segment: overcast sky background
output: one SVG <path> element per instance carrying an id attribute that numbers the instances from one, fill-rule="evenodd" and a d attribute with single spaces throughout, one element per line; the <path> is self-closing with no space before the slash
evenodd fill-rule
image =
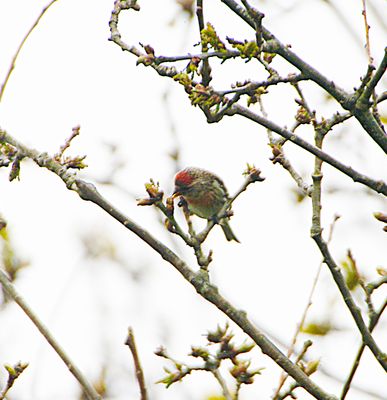
<path id="1" fill-rule="evenodd" d="M 58 0 L 47 12 L 22 49 L 0 105 L 0 126 L 26 145 L 54 154 L 78 124 L 82 130 L 69 149 L 71 155 L 87 155 L 88 168 L 80 175 L 93 183 L 108 178 L 118 159 L 124 163 L 114 176 L 114 185 L 97 184 L 103 196 L 178 253 L 195 269 L 192 252 L 163 228 L 158 214 L 151 208 L 137 207 L 135 199 L 145 195 L 144 183 L 153 177 L 167 194 L 171 193 L 176 165 L 169 155 L 178 148 L 181 166 L 196 165 L 220 174 L 232 194 L 241 184 L 246 161 L 260 167 L 266 182 L 254 184 L 235 203 L 231 224 L 242 244 L 227 243 L 218 227 L 212 231 L 205 247 L 215 252 L 210 276 L 227 299 L 248 313 L 252 320 L 288 343 L 304 309 L 321 257 L 309 234 L 311 222 L 311 201 L 295 202 L 295 184 L 279 165 L 272 165 L 265 129 L 240 118 L 230 118 L 208 126 L 200 110 L 191 106 L 182 87 L 135 62 L 135 58 L 108 41 L 108 24 L 114 0 L 90 1 Z M 26 161 L 22 163 L 20 181 L 8 182 L 7 169 L 0 169 L 0 213 L 5 217 L 18 256 L 30 262 L 15 285 L 89 379 L 97 380 L 103 364 L 108 367 L 107 377 L 112 399 L 138 398 L 131 356 L 123 344 L 129 324 L 134 330 L 151 397 L 160 400 L 172 398 L 199 399 L 221 392 L 214 380 L 199 373 L 168 389 L 155 382 L 162 378 L 166 362 L 152 354 L 162 344 L 177 359 L 185 360 L 191 345 L 204 345 L 204 332 L 226 322 L 226 317 L 201 299 L 180 276 L 147 246 L 94 205 L 84 202 L 53 174 Z M 335 1 L 335 8 L 322 1 L 278 1 L 251 2 L 265 13 L 264 25 L 305 60 L 348 91 L 358 85 L 367 65 L 361 2 Z M 326 234 L 335 214 L 342 216 L 335 227 L 331 248 L 336 261 L 343 260 L 350 247 L 362 273 L 369 280 L 377 279 L 376 266 L 386 267 L 385 234 L 371 213 L 386 210 L 386 202 L 331 168 L 324 165 L 323 222 Z M 13 303 L 0 312 L 0 364 L 24 361 L 31 363 L 9 394 L 13 400 L 75 399 L 79 389 L 71 374 L 19 309 Z M 157 55 L 173 55 L 198 51 L 197 23 L 181 12 L 174 1 L 143 1 L 140 13 L 122 12 L 120 28 L 124 42 L 138 46 L 138 42 L 153 45 Z M 310 313 L 310 320 L 328 318 L 338 330 L 327 337 L 314 338 L 311 355 L 322 360 L 324 367 L 340 378 L 346 378 L 360 339 L 324 265 Z M 363 133 L 356 121 L 336 128 L 325 141 L 326 151 L 352 167 L 376 179 L 386 177 L 387 163 L 384 153 Z M 18 45 L 48 1 L 0 1 L 0 83 L 4 78 Z M 219 1 L 205 2 L 205 18 L 213 24 L 221 38 L 253 39 L 253 34 Z M 265 97 L 265 108 L 273 122 L 290 127 L 296 110 L 295 92 L 280 86 Z M 246 64 L 229 61 L 220 68 L 214 64 L 214 88 L 225 89 L 236 80 L 263 80 L 267 76 L 253 62 Z M 377 66 L 385 45 L 387 13 L 385 0 L 369 0 L 370 47 Z M 267 368 L 255 384 L 242 389 L 242 398 L 268 399 L 277 384 L 280 370 L 256 350 L 253 365 Z M 367 352 L 354 381 L 381 394 L 386 383 L 383 371 Z M 341 108 L 308 83 L 303 88 L 312 108 L 325 118 Z M 309 183 L 314 159 L 289 143 L 285 153 Z M 328 392 L 337 393 L 340 386 L 320 373 L 314 377 Z M 386 323 L 381 321 L 374 336 L 381 347 L 387 346 Z M 87 257 L 85 242 L 115 256 Z M 279 60 L 275 66 L 284 75 L 295 70 Z M 376 398 L 352 391 L 349 400 L 370 400 Z M 297 132 L 312 142 L 312 131 L 302 128 Z M 376 306 L 387 294 L 383 287 L 375 298 Z M 4 384 L 7 375 L 0 369 L 0 384 Z M 241 342 L 246 337 L 231 325 Z M 311 398 L 300 390 L 300 399 Z M 112 145 L 118 147 L 113 155 L 109 149 Z M 354 297 L 362 303 L 360 290 Z M 204 226 L 203 221 L 195 220 L 196 226 Z"/>

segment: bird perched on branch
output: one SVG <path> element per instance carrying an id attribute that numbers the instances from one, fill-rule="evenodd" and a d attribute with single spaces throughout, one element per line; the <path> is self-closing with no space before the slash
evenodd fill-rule
<path id="1" fill-rule="evenodd" d="M 208 220 L 215 219 L 217 215 L 225 204 L 229 199 L 228 192 L 223 182 L 219 177 L 212 173 L 203 169 L 192 167 L 188 167 L 178 172 L 175 177 L 175 187 L 173 197 L 180 196 L 187 202 L 188 209 L 191 213 Z M 229 217 L 225 217 L 218 221 L 228 241 L 239 241 L 233 232 L 228 222 Z"/>

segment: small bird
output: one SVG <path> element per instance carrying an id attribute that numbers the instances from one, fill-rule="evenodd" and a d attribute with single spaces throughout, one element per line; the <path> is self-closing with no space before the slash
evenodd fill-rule
<path id="1" fill-rule="evenodd" d="M 191 213 L 208 220 L 214 219 L 229 198 L 228 192 L 222 180 L 214 174 L 206 170 L 194 167 L 188 167 L 178 172 L 175 176 L 175 185 L 173 197 L 180 196 L 187 202 L 188 209 Z M 233 241 L 239 242 L 228 223 L 228 218 L 222 218 L 219 223 L 228 241 Z"/>

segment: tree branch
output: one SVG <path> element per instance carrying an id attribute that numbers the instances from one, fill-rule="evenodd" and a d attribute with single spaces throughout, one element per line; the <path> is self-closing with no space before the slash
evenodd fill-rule
<path id="1" fill-rule="evenodd" d="M 348 377 L 344 385 L 340 396 L 340 400 L 344 400 L 349 390 L 354 376 L 360 363 L 360 360 L 366 346 L 364 340 L 358 350 L 350 372 Z M 380 310 L 376 313 L 374 318 L 370 321 L 369 328 L 371 334 L 378 322 L 380 318 L 387 306 L 387 298 L 380 308 Z"/>
<path id="2" fill-rule="evenodd" d="M 356 305 L 341 273 L 339 268 L 333 259 L 330 253 L 327 245 L 320 232 L 312 232 L 312 236 L 320 250 L 324 258 L 324 262 L 328 266 L 333 278 L 334 279 L 339 290 L 361 334 L 365 344 L 371 351 L 383 369 L 387 371 L 387 355 L 381 351 L 373 338 L 362 317 L 361 312 L 357 305 Z"/>
<path id="3" fill-rule="evenodd" d="M 19 55 L 25 43 L 32 32 L 36 27 L 39 23 L 41 19 L 46 12 L 57 0 L 53 0 L 45 7 L 44 7 L 40 14 L 31 27 L 22 40 L 12 60 L 9 68 L 6 75 L 3 83 L 0 88 L 0 102 L 1 102 L 6 86 L 11 75 L 16 65 L 16 62 Z"/>
<path id="4" fill-rule="evenodd" d="M 33 311 L 26 302 L 16 290 L 13 284 L 9 280 L 6 274 L 0 268 L 0 282 L 3 288 L 10 298 L 12 298 L 24 312 L 59 356 L 82 387 L 84 393 L 89 400 L 101 400 L 101 398 L 94 388 L 87 380 L 82 373 L 53 336 L 48 329 Z"/>
<path id="5" fill-rule="evenodd" d="M 132 354 L 133 359 L 135 368 L 135 372 L 137 380 L 139 385 L 141 397 L 139 398 L 142 400 L 146 400 L 148 399 L 143 370 L 140 361 L 138 354 L 134 336 L 133 330 L 130 326 L 128 330 L 128 335 L 125 343 L 129 348 Z"/>
<path id="6" fill-rule="evenodd" d="M 387 197 L 387 184 L 381 180 L 377 181 L 362 174 L 356 171 L 351 167 L 346 166 L 328 154 L 317 148 L 292 132 L 259 115 L 244 107 L 238 104 L 234 104 L 226 113 L 226 115 L 240 115 L 253 121 L 273 131 L 318 157 L 351 178 L 355 181 L 367 186 L 377 192 L 382 193 Z"/>
<path id="7" fill-rule="evenodd" d="M 138 58 L 143 57 L 143 63 L 150 66 L 157 71 L 158 74 L 162 76 L 167 76 L 173 78 L 177 73 L 176 67 L 166 67 L 161 65 L 157 65 L 153 60 L 154 56 L 152 57 L 139 51 L 135 46 L 129 46 L 121 39 L 121 35 L 118 28 L 119 17 L 121 10 L 127 10 L 132 9 L 135 11 L 139 11 L 141 7 L 137 4 L 137 0 L 116 0 L 114 4 L 114 8 L 111 14 L 111 18 L 109 22 L 109 25 L 111 33 L 109 40 L 117 44 L 123 51 L 127 51 L 134 55 Z"/>
<path id="8" fill-rule="evenodd" d="M 282 43 L 267 29 L 262 27 L 263 38 L 266 40 L 266 50 L 280 55 L 292 65 L 296 67 L 303 75 L 309 78 L 322 88 L 340 103 L 343 108 L 352 112 L 369 135 L 380 147 L 387 154 L 387 136 L 370 112 L 366 113 L 362 112 L 357 109 L 355 93 L 348 93 L 341 88 L 303 60 L 288 47 Z M 248 13 L 234 0 L 220 0 L 249 25 L 255 30 L 255 22 Z"/>
<path id="9" fill-rule="evenodd" d="M 207 87 L 212 79 L 211 74 L 211 67 L 209 63 L 209 58 L 205 58 L 204 60 L 203 58 L 203 63 L 201 69 L 202 81 L 201 83 L 206 87 Z M 199 30 L 200 34 L 204 30 L 205 26 L 204 22 L 203 1 L 204 0 L 196 0 L 197 5 L 196 6 L 196 14 L 198 21 Z M 208 50 L 207 44 L 203 44 L 203 41 L 201 40 L 202 53 L 206 53 Z"/>

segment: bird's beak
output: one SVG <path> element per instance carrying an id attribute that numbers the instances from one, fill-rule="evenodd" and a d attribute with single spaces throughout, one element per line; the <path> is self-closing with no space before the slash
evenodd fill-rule
<path id="1" fill-rule="evenodd" d="M 172 199 L 174 199 L 179 196 L 181 195 L 181 194 L 177 188 L 176 187 L 172 195 Z"/>

